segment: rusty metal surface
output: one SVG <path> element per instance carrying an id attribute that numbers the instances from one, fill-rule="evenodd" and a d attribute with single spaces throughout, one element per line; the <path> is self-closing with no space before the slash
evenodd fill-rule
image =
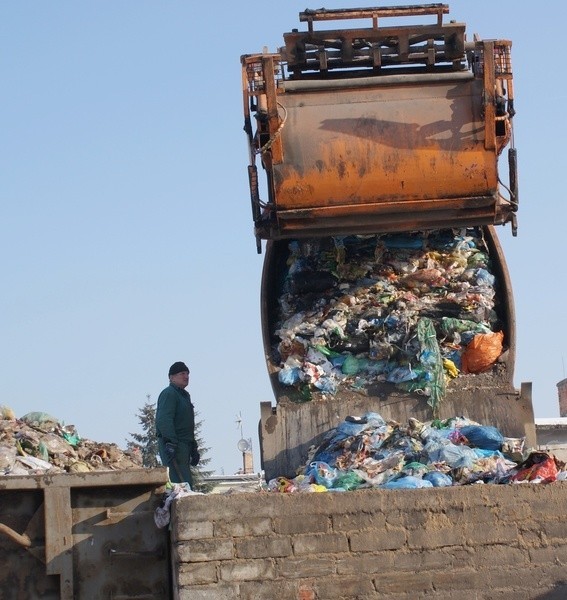
<path id="1" fill-rule="evenodd" d="M 0 521 L 5 527 L 0 536 L 0 595 L 3 599 L 38 598 L 58 599 L 147 598 L 170 598 L 169 545 L 167 530 L 157 530 L 152 514 L 160 502 L 167 477 L 166 468 L 134 471 L 121 471 L 0 478 Z"/>
<path id="2" fill-rule="evenodd" d="M 285 47 L 281 50 L 294 77 L 305 71 L 314 69 L 324 71 L 362 66 L 375 68 L 408 63 L 416 63 L 431 66 L 440 62 L 453 63 L 452 68 L 458 69 L 465 52 L 465 24 L 453 22 L 443 25 L 443 15 L 449 12 L 448 5 L 436 4 L 393 7 L 379 7 L 364 9 L 327 9 L 307 10 L 299 14 L 299 21 L 308 23 L 308 30 L 284 33 Z M 382 26 L 382 20 L 392 17 L 415 17 L 436 14 L 437 23 L 409 26 Z M 335 21 L 352 20 L 370 22 L 371 27 L 358 27 L 315 31 L 314 23 L 318 21 Z"/>
<path id="3" fill-rule="evenodd" d="M 370 18 L 375 19 L 385 17 L 419 16 L 426 15 L 438 15 L 438 20 L 442 20 L 442 14 L 449 14 L 449 5 L 442 3 L 427 4 L 404 6 L 387 6 L 347 9 L 307 9 L 299 14 L 299 19 L 301 22 L 334 20 L 349 19 L 359 19 Z"/>
<path id="4" fill-rule="evenodd" d="M 153 519 L 153 512 L 161 500 L 162 490 L 126 487 L 99 489 L 93 499 L 92 490 L 80 489 L 75 491 L 73 499 L 73 528 L 75 587 L 79 598 L 95 597 L 92 592 L 97 590 L 100 598 L 136 598 L 149 597 L 166 599 L 170 597 L 169 564 L 169 543 L 167 530 L 158 530 Z"/>
<path id="5" fill-rule="evenodd" d="M 479 199 L 492 219 L 495 203 L 494 193 L 497 187 L 496 155 L 484 147 L 484 124 L 481 119 L 480 90 L 479 81 L 473 81 L 400 88 L 387 86 L 370 89 L 321 91 L 308 94 L 284 94 L 279 99 L 287 114 L 287 120 L 281 134 L 285 161 L 272 166 L 278 217 L 281 229 L 311 228 L 310 213 L 293 213 L 299 210 L 309 210 L 315 218 L 334 218 L 353 214 L 353 207 L 360 219 L 377 211 L 384 220 L 388 212 L 399 213 L 407 210 L 424 212 L 448 209 L 466 214 L 470 205 L 473 210 Z"/>
<path id="6" fill-rule="evenodd" d="M 43 508 L 43 492 L 39 490 L 30 490 L 23 493 L 18 489 L 0 491 L 0 521 L 18 533 L 28 535 L 34 547 L 40 547 L 39 556 L 34 555 L 28 548 L 18 544 L 6 536 L 0 534 L 0 597 L 10 600 L 19 600 L 23 598 L 44 598 L 48 600 L 60 600 L 60 582 L 58 576 L 46 574 L 44 558 L 45 552 L 45 519 L 41 519 L 40 528 L 36 531 L 30 531 L 30 524 L 33 516 Z"/>
<path id="7" fill-rule="evenodd" d="M 300 20 L 309 23 L 309 30 L 284 33 L 285 46 L 279 54 L 242 55 L 245 125 L 250 147 L 250 187 L 256 239 L 274 240 L 298 237 L 427 229 L 512 223 L 513 234 L 516 230 L 517 186 L 511 184 L 508 198 L 499 184 L 498 157 L 511 138 L 511 120 L 514 114 L 509 40 L 465 42 L 465 24 L 441 22 L 448 9 L 447 4 L 422 5 L 362 9 L 308 10 L 300 14 Z M 382 26 L 381 18 L 419 15 L 437 15 L 436 25 Z M 372 26 L 314 31 L 313 22 L 320 21 L 372 18 Z M 260 199 L 255 159 L 259 157 L 265 172 L 268 198 Z"/>
<path id="8" fill-rule="evenodd" d="M 299 70 L 318 69 L 324 71 L 349 67 L 371 66 L 376 68 L 406 63 L 410 54 L 424 64 L 431 65 L 440 60 L 447 63 L 464 58 L 465 42 L 465 27 L 463 23 L 439 26 L 423 26 L 410 32 L 406 29 L 394 27 L 382 28 L 378 30 L 360 29 L 302 33 L 294 32 L 284 34 L 285 48 L 285 57 L 288 62 L 290 71 L 295 72 Z M 355 51 L 362 39 L 371 47 L 362 54 Z M 436 48 L 431 49 L 431 45 L 423 44 L 424 40 L 435 41 Z M 322 47 L 327 51 L 321 52 Z M 312 45 L 311 49 L 305 48 Z"/>

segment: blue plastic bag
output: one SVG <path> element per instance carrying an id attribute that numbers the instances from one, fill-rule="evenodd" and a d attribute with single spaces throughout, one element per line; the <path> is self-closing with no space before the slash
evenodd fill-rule
<path id="1" fill-rule="evenodd" d="M 465 436 L 470 443 L 471 446 L 475 446 L 479 448 L 490 450 L 500 450 L 504 441 L 504 437 L 496 427 L 479 425 L 468 425 L 460 428 L 460 432 Z"/>
<path id="2" fill-rule="evenodd" d="M 338 425 L 335 431 L 336 435 L 333 436 L 333 440 L 335 437 L 340 438 L 344 438 L 358 435 L 361 432 L 368 427 L 367 422 L 365 421 L 361 423 L 351 422 L 345 420 Z"/>
<path id="3" fill-rule="evenodd" d="M 333 395 L 336 394 L 338 387 L 338 382 L 328 377 L 321 377 L 312 385 L 323 392 L 329 393 Z"/>
<path id="4" fill-rule="evenodd" d="M 386 381 L 393 383 L 398 383 L 412 380 L 418 378 L 418 372 L 415 370 L 413 370 L 409 367 L 405 366 L 403 367 L 397 367 L 393 369 L 386 377 Z"/>
<path id="5" fill-rule="evenodd" d="M 292 386 L 300 381 L 301 370 L 297 367 L 290 368 L 288 367 L 284 367 L 279 371 L 278 376 L 278 380 L 284 385 Z"/>
<path id="6" fill-rule="evenodd" d="M 381 488 L 390 489 L 406 489 L 429 488 L 433 487 L 433 484 L 431 482 L 421 478 L 409 475 L 410 476 L 401 477 L 397 479 L 391 480 L 385 483 L 380 486 Z"/>
<path id="7" fill-rule="evenodd" d="M 327 488 L 331 488 L 337 476 L 337 470 L 326 463 L 321 461 L 313 461 L 309 466 L 305 473 L 305 475 L 312 478 L 315 483 L 325 486 Z"/>
<path id="8" fill-rule="evenodd" d="M 473 449 L 467 446 L 460 445 L 456 445 L 442 438 L 431 439 L 426 443 L 425 448 L 432 462 L 444 462 L 452 468 L 459 468 L 463 467 L 468 468 L 472 467 L 477 458 L 476 454 Z"/>
<path id="9" fill-rule="evenodd" d="M 423 479 L 432 483 L 433 487 L 445 487 L 452 486 L 452 479 L 446 474 L 439 471 L 431 471 L 422 476 Z"/>

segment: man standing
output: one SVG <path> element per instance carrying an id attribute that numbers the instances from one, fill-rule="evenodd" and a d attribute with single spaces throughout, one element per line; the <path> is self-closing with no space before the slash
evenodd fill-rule
<path id="1" fill-rule="evenodd" d="M 175 483 L 187 482 L 192 486 L 192 477 L 190 467 L 198 465 L 200 457 L 195 439 L 195 414 L 190 395 L 185 389 L 189 382 L 189 368 L 182 362 L 175 362 L 169 369 L 169 386 L 162 391 L 158 398 L 156 414 L 156 430 L 159 452 L 162 464 L 168 467 L 170 480 Z"/>

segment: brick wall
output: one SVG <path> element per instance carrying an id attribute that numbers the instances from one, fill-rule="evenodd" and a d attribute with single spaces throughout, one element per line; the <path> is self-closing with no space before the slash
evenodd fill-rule
<path id="1" fill-rule="evenodd" d="M 563 517 L 567 506 L 567 482 L 550 484 L 489 485 L 415 490 L 368 490 L 352 492 L 287 494 L 263 493 L 193 496 L 179 499 L 173 507 L 171 528 L 174 587 L 178 600 L 283 599 L 311 600 L 388 598 L 406 600 L 419 598 L 492 600 L 567 599 L 567 520 Z"/>
<path id="2" fill-rule="evenodd" d="M 560 413 L 560 417 L 567 417 L 567 379 L 564 379 L 557 383 L 558 391 L 559 405 Z"/>

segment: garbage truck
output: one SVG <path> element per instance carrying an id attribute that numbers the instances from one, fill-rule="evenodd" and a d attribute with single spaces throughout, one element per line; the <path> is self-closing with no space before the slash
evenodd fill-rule
<path id="1" fill-rule="evenodd" d="M 513 142 L 514 96 L 510 40 L 468 39 L 465 23 L 443 21 L 450 9 L 446 3 L 409 6 L 306 10 L 298 15 L 305 28 L 283 34 L 284 45 L 277 51 L 241 55 L 245 131 L 249 152 L 248 178 L 257 253 L 265 252 L 261 286 L 261 321 L 266 363 L 276 402 L 261 402 L 259 430 L 261 461 L 267 478 L 295 475 L 324 434 L 346 418 L 374 411 L 393 421 L 447 419 L 457 415 L 498 427 L 509 439 L 536 445 L 530 382 L 514 387 L 516 327 L 511 279 L 495 228 L 507 225 L 516 237 L 518 202 L 517 152 Z M 324 29 L 328 22 L 350 25 Z"/>

